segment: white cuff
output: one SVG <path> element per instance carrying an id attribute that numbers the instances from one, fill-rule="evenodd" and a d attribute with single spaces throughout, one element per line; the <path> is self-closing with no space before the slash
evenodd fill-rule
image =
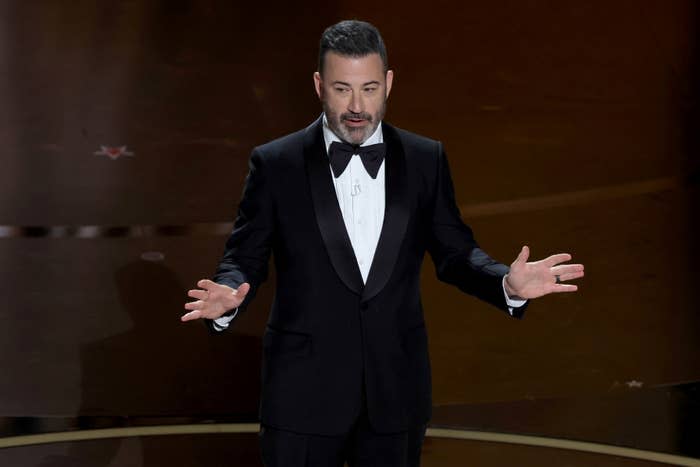
<path id="1" fill-rule="evenodd" d="M 524 305 L 527 301 L 527 299 L 511 299 L 508 295 L 505 289 L 505 275 L 502 281 L 502 285 L 506 303 L 508 307 L 508 310 L 512 317 L 513 309 L 518 308 Z"/>
<path id="2" fill-rule="evenodd" d="M 213 320 L 213 326 L 216 331 L 222 331 L 228 328 L 229 324 L 236 316 L 240 308 L 236 308 L 232 314 L 227 314 Z"/>

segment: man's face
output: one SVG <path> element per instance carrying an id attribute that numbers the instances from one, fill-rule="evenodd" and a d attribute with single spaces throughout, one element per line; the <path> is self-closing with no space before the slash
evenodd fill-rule
<path id="1" fill-rule="evenodd" d="M 360 57 L 343 56 L 333 52 L 327 52 L 322 76 L 318 71 L 314 75 L 315 87 L 330 127 L 340 138 L 352 144 L 361 144 L 371 136 L 383 118 L 386 110 L 386 101 L 392 86 L 393 74 L 391 70 L 384 73 L 384 67 L 381 57 L 376 53 Z"/>

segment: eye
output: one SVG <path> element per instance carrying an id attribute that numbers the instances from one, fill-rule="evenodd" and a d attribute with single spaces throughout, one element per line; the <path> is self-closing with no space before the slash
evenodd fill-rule
<path id="1" fill-rule="evenodd" d="M 339 93 L 345 93 L 349 91 L 349 89 L 344 87 L 334 87 L 335 91 Z"/>
<path id="2" fill-rule="evenodd" d="M 371 87 L 368 87 L 364 88 L 364 91 L 368 93 L 372 93 L 376 91 L 377 89 L 376 85 Z"/>

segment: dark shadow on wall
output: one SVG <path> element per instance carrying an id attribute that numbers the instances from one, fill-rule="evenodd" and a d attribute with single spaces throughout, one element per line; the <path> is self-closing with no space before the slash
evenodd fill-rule
<path id="1" fill-rule="evenodd" d="M 135 261 L 118 270 L 115 274 L 122 305 L 132 319 L 133 327 L 126 332 L 87 344 L 81 349 L 82 397 L 78 425 L 80 429 L 103 428 L 106 420 L 113 427 L 115 418 L 128 426 L 129 419 L 141 417 L 228 417 L 253 422 L 256 418 L 259 390 L 260 338 L 227 333 L 220 336 L 211 336 L 202 323 L 180 323 L 179 318 L 187 292 L 172 270 L 160 262 Z M 119 451 L 123 438 L 94 443 L 74 443 L 66 456 L 52 456 L 43 462 L 42 467 L 71 465 L 90 466 L 107 466 Z M 143 443 L 143 465 L 157 465 L 163 454 L 147 448 L 158 443 Z M 192 444 L 191 459 L 205 458 L 207 453 L 193 451 L 207 446 Z"/>

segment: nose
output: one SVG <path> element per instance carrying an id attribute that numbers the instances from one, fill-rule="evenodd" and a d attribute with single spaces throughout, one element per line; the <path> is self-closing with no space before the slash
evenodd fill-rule
<path id="1" fill-rule="evenodd" d="M 364 108 L 363 102 L 360 93 L 352 92 L 350 100 L 348 104 L 348 110 L 353 113 L 359 113 L 363 112 Z"/>

